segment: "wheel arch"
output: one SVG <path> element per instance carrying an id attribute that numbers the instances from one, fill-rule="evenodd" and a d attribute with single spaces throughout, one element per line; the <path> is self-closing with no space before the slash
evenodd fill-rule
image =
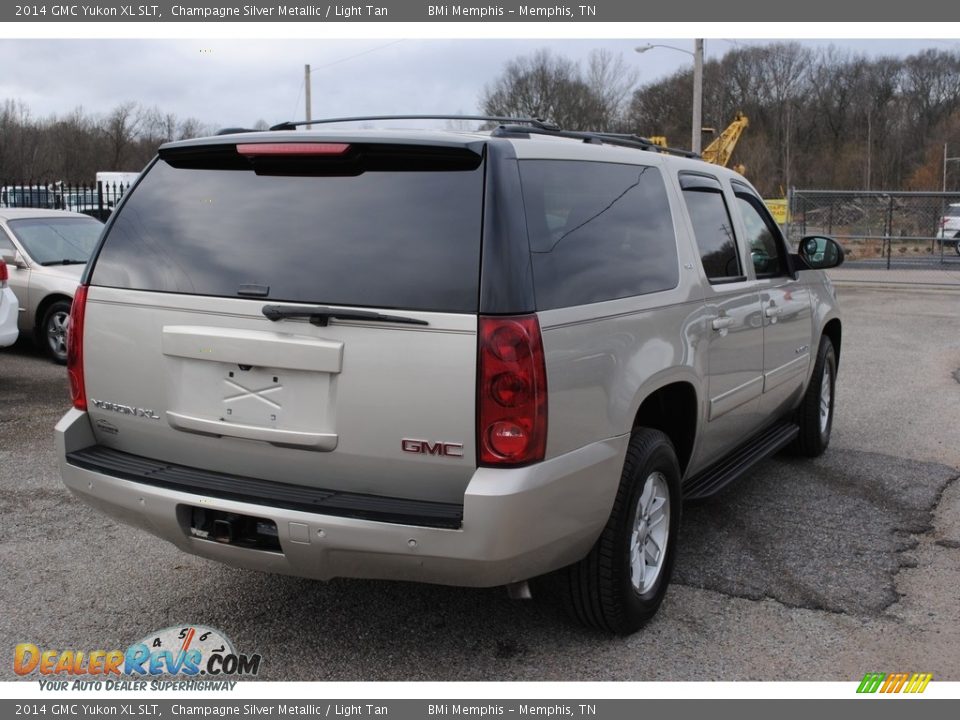
<path id="1" fill-rule="evenodd" d="M 670 439 L 675 449 L 682 476 L 684 475 L 692 457 L 698 428 L 699 410 L 698 394 L 694 384 L 684 379 L 667 383 L 650 392 L 641 402 L 634 418 L 633 428 L 644 427 L 660 430 Z"/>
<path id="2" fill-rule="evenodd" d="M 842 326 L 839 318 L 833 318 L 825 324 L 821 334 L 829 337 L 833 345 L 835 353 L 837 367 L 839 367 L 840 356 L 841 352 Z"/>
<path id="3" fill-rule="evenodd" d="M 34 331 L 39 334 L 42 330 L 42 324 L 45 316 L 51 305 L 59 301 L 66 301 L 72 305 L 72 296 L 60 292 L 56 292 L 48 295 L 41 300 L 37 307 L 34 319 Z"/>

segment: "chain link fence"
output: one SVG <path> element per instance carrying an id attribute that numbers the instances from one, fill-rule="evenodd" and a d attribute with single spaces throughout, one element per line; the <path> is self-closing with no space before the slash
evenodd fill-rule
<path id="1" fill-rule="evenodd" d="M 105 222 L 129 186 L 121 183 L 99 182 L 92 184 L 70 184 L 59 182 L 44 183 L 30 180 L 18 182 L 14 181 L 0 181 L 0 208 L 32 208 L 66 210 L 83 213 Z"/>
<path id="2" fill-rule="evenodd" d="M 803 190 L 793 189 L 788 199 L 790 211 L 786 228 L 789 240 L 795 244 L 802 237 L 809 235 L 828 235 L 838 240 L 845 250 L 848 261 L 890 268 L 951 265 L 960 268 L 960 193 Z"/>

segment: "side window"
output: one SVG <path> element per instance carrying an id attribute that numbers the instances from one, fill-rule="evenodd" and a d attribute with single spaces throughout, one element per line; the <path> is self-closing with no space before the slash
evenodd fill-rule
<path id="1" fill-rule="evenodd" d="M 523 197 L 531 254 L 537 307 L 542 310 L 594 303 L 671 289 L 679 283 L 679 264 L 673 222 L 663 177 L 657 168 L 625 164 L 556 160 L 524 160 L 519 163 Z"/>
<path id="2" fill-rule="evenodd" d="M 689 174 L 681 174 L 680 181 L 687 209 L 691 219 L 705 274 L 711 283 L 731 282 L 745 279 L 731 219 L 719 182 L 712 177 Z"/>
<path id="3" fill-rule="evenodd" d="M 753 264 L 758 278 L 778 276 L 785 272 L 785 257 L 784 246 L 778 229 L 760 199 L 741 184 L 733 183 L 737 199 L 737 203 L 744 225 Z"/>

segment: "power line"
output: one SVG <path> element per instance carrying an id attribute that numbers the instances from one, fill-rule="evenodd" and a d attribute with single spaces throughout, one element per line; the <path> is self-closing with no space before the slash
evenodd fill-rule
<path id="1" fill-rule="evenodd" d="M 399 39 L 394 41 L 339 59 L 322 65 L 311 65 L 311 70 L 317 70 L 322 69 L 345 62 L 352 59 L 378 51 L 405 41 L 404 39 Z"/>

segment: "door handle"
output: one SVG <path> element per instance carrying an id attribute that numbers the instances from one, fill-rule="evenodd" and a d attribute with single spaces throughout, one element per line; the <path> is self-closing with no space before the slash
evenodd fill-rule
<path id="1" fill-rule="evenodd" d="M 782 308 L 774 306 L 770 306 L 765 309 L 765 317 L 775 317 L 781 315 L 782 311 Z"/>
<path id="2" fill-rule="evenodd" d="M 728 316 L 721 316 L 713 319 L 711 324 L 713 329 L 718 331 L 729 328 L 733 323 L 733 318 Z"/>

